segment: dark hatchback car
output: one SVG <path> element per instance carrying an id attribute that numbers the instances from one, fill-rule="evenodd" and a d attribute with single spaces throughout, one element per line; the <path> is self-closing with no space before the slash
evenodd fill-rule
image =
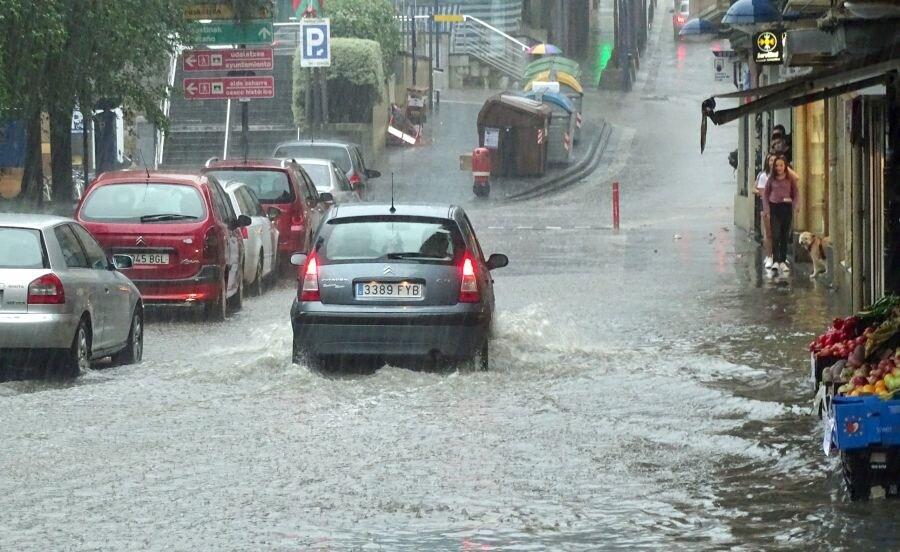
<path id="1" fill-rule="evenodd" d="M 316 140 L 294 140 L 278 144 L 273 153 L 273 157 L 281 159 L 298 159 L 302 158 L 331 160 L 345 173 L 351 185 L 361 199 L 364 199 L 369 188 L 369 180 L 382 176 L 379 171 L 367 168 L 361 146 L 357 144 L 338 141 Z"/>
<path id="2" fill-rule="evenodd" d="M 303 267 L 297 296 L 292 304 L 293 356 L 295 362 L 308 361 L 312 366 L 330 367 L 336 360 L 349 357 L 366 357 L 383 360 L 399 359 L 470 361 L 481 370 L 489 367 L 489 342 L 495 302 L 491 270 L 509 264 L 506 255 L 495 254 L 485 259 L 473 228 L 463 209 L 457 206 L 398 205 L 393 209 L 389 204 L 344 204 L 333 207 L 318 232 L 309 255 L 295 254 L 291 262 Z"/>

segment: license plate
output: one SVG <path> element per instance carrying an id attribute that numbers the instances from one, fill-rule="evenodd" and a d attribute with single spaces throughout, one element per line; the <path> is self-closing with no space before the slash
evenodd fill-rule
<path id="1" fill-rule="evenodd" d="M 367 283 L 357 283 L 355 287 L 356 297 L 360 299 L 375 299 L 379 300 L 392 299 L 422 299 L 424 295 L 424 284 L 419 283 L 399 282 L 369 282 Z"/>
<path id="2" fill-rule="evenodd" d="M 160 265 L 169 263 L 169 254 L 163 253 L 133 253 L 129 255 L 133 258 L 133 264 L 150 265 Z"/>

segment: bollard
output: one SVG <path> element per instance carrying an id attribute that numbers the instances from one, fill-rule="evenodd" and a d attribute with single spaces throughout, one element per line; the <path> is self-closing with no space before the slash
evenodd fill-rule
<path id="1" fill-rule="evenodd" d="M 618 181 L 614 181 L 612 185 L 612 196 L 613 218 L 613 228 L 618 231 L 619 228 L 620 217 L 619 212 L 619 185 Z"/>

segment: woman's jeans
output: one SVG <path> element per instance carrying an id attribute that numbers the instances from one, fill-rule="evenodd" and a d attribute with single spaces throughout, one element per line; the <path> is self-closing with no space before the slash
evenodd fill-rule
<path id="1" fill-rule="evenodd" d="M 770 205 L 770 216 L 772 235 L 773 253 L 774 263 L 786 262 L 787 251 L 791 238 L 793 207 L 793 203 L 774 203 Z"/>

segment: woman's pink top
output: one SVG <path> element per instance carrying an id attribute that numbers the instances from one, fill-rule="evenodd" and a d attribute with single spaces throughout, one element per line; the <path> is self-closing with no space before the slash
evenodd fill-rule
<path id="1" fill-rule="evenodd" d="M 770 204 L 784 203 L 789 199 L 791 203 L 796 204 L 798 197 L 797 181 L 789 175 L 779 179 L 773 174 L 769 178 L 766 184 L 762 199 L 763 199 L 764 212 L 768 213 Z"/>

